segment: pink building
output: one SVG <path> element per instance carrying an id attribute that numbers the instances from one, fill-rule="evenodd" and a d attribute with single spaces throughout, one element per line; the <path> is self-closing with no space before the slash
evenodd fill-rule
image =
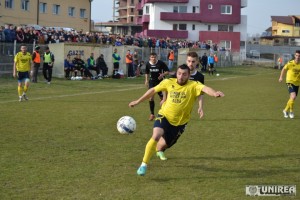
<path id="1" fill-rule="evenodd" d="M 223 47 L 232 51 L 240 51 L 241 47 L 245 44 L 247 32 L 247 17 L 241 15 L 241 9 L 247 6 L 247 0 L 140 0 L 136 7 L 137 10 L 143 13 L 136 18 L 136 24 L 142 26 L 142 31 L 139 36 L 149 37 L 164 38 L 168 37 L 171 38 L 205 42 L 213 44 L 217 43 L 219 47 Z"/>

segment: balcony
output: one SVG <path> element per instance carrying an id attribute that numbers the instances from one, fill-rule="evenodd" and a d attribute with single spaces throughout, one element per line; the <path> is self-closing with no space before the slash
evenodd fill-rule
<path id="1" fill-rule="evenodd" d="M 188 0 L 144 0 L 146 4 L 147 3 L 187 3 L 190 1 Z"/>
<path id="2" fill-rule="evenodd" d="M 136 20 L 136 24 L 138 25 L 142 25 L 142 17 L 137 17 Z"/>
<path id="3" fill-rule="evenodd" d="M 177 13 L 165 12 L 161 12 L 160 15 L 160 19 L 162 20 L 179 21 L 200 21 L 200 16 L 202 16 L 198 13 Z"/>
<path id="4" fill-rule="evenodd" d="M 247 7 L 247 0 L 241 0 L 241 8 L 243 8 Z"/>
<path id="5" fill-rule="evenodd" d="M 144 35 L 150 37 L 165 38 L 169 37 L 172 38 L 183 39 L 187 39 L 188 37 L 188 31 L 182 31 L 166 30 L 145 30 L 143 34 Z"/>
<path id="6" fill-rule="evenodd" d="M 138 3 L 135 8 L 137 9 L 135 10 L 142 10 L 143 8 L 142 9 L 142 4 L 140 3 Z"/>
<path id="7" fill-rule="evenodd" d="M 150 19 L 150 15 L 143 15 L 142 18 L 142 23 L 149 23 Z"/>

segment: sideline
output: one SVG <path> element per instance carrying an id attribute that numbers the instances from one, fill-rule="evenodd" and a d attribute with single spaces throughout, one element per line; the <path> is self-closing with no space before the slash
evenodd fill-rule
<path id="1" fill-rule="evenodd" d="M 27 101 L 35 101 L 48 99 L 57 98 L 61 98 L 77 96 L 90 95 L 96 94 L 100 94 L 114 92 L 119 92 L 131 90 L 144 88 L 145 90 L 145 86 L 139 86 L 141 87 L 129 88 L 123 89 L 111 90 L 111 88 L 108 90 L 101 91 L 97 92 L 91 92 L 81 93 L 73 94 L 63 95 L 51 96 L 45 97 L 31 98 Z M 0 102 L 0 104 L 11 103 L 15 102 L 19 102 L 19 100 L 11 100 L 7 101 L 4 101 Z"/>

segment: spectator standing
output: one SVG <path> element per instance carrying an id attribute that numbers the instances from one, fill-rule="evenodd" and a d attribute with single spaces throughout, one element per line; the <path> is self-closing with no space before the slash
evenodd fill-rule
<path id="1" fill-rule="evenodd" d="M 203 69 L 202 67 L 202 71 L 206 72 L 205 71 L 207 70 L 208 58 L 205 52 L 204 54 L 201 58 L 201 62 Z"/>
<path id="2" fill-rule="evenodd" d="M 22 29 L 22 27 L 18 26 L 16 30 L 16 37 L 17 43 L 24 43 L 24 38 L 25 40 L 24 36 L 24 33 Z"/>
<path id="3" fill-rule="evenodd" d="M 24 100 L 28 100 L 28 98 L 26 95 L 27 92 L 29 87 L 30 77 L 31 63 L 32 57 L 30 53 L 28 52 L 27 51 L 27 47 L 23 45 L 21 47 L 21 51 L 16 54 L 14 58 L 14 62 L 13 75 L 14 79 L 16 76 L 18 79 L 18 91 L 19 99 L 20 103 L 24 98 Z M 24 82 L 24 86 L 23 84 Z"/>
<path id="4" fill-rule="evenodd" d="M 137 77 L 138 75 L 137 73 L 139 61 L 139 56 L 137 51 L 134 51 L 133 58 L 133 67 L 134 73 Z"/>
<path id="5" fill-rule="evenodd" d="M 217 54 L 214 54 L 214 61 L 216 67 L 218 63 L 218 58 Z"/>
<path id="6" fill-rule="evenodd" d="M 172 50 L 168 53 L 167 58 L 168 56 L 168 67 L 170 72 L 173 68 L 173 64 L 174 60 L 175 57 L 174 56 L 174 51 Z"/>
<path id="7" fill-rule="evenodd" d="M 35 46 L 35 49 L 33 53 L 32 54 L 33 67 L 32 74 L 32 81 L 33 83 L 37 83 L 38 70 L 39 70 L 41 60 L 40 51 L 39 53 L 40 49 L 40 47 L 39 46 Z"/>
<path id="8" fill-rule="evenodd" d="M 121 58 L 119 54 L 117 53 L 117 49 L 114 49 L 114 53 L 112 54 L 113 64 L 113 76 L 115 73 L 116 75 L 119 69 L 119 66 Z"/>
<path id="9" fill-rule="evenodd" d="M 45 52 L 42 57 L 43 59 L 43 75 L 47 84 L 51 84 L 52 77 L 52 73 L 55 59 L 54 56 L 55 55 L 51 52 L 49 47 L 47 45 Z"/>
<path id="10" fill-rule="evenodd" d="M 127 50 L 126 57 L 126 61 L 127 73 L 127 77 L 130 78 L 134 78 L 133 62 L 133 57 L 130 51 L 131 50 Z"/>
<path id="11" fill-rule="evenodd" d="M 5 41 L 4 32 L 3 31 L 4 27 L 0 26 L 0 42 L 4 42 Z"/>
<path id="12" fill-rule="evenodd" d="M 13 47 L 12 42 L 13 44 L 16 39 L 16 33 L 13 26 L 5 25 L 5 29 L 3 30 L 4 34 L 5 41 L 6 43 L 10 43 L 11 44 L 7 44 L 7 50 L 6 48 L 7 55 L 12 56 L 13 54 Z"/>
<path id="13" fill-rule="evenodd" d="M 280 54 L 279 57 L 277 61 L 278 65 L 278 69 L 281 69 L 282 64 L 283 60 Z"/>

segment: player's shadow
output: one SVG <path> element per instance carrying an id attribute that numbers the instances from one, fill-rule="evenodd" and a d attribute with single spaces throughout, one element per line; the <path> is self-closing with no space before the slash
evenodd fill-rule
<path id="1" fill-rule="evenodd" d="M 300 159 L 300 154 L 280 154 L 278 155 L 252 156 L 246 157 L 190 157 L 180 158 L 174 157 L 169 159 L 174 161 L 174 167 L 178 168 L 178 171 L 186 170 L 199 171 L 199 174 L 194 172 L 193 178 L 205 179 L 226 178 L 224 179 L 243 178 L 259 178 L 273 176 L 280 174 L 294 173 L 300 175 L 300 167 L 292 167 L 288 165 L 282 165 L 278 166 L 278 163 L 275 167 L 273 164 L 265 165 L 268 160 L 272 160 L 280 159 L 282 164 L 284 163 L 283 159 L 288 161 L 295 160 L 294 163 L 299 163 Z M 252 162 L 251 166 L 247 165 Z M 243 167 L 236 167 L 238 166 L 245 166 Z"/>
<path id="2" fill-rule="evenodd" d="M 276 121 L 280 122 L 290 120 L 299 120 L 300 118 L 299 118 L 295 116 L 295 118 L 291 119 L 279 118 L 281 119 L 277 118 L 272 118 L 274 119 L 270 118 L 225 118 L 227 119 L 221 118 L 207 119 L 203 119 L 204 121 L 211 122 L 222 121 L 229 122 L 234 121 L 245 122 L 250 121 L 248 122 L 255 121 L 259 122 L 266 121 Z M 199 118 L 191 118 L 191 121 L 199 121 Z"/>

